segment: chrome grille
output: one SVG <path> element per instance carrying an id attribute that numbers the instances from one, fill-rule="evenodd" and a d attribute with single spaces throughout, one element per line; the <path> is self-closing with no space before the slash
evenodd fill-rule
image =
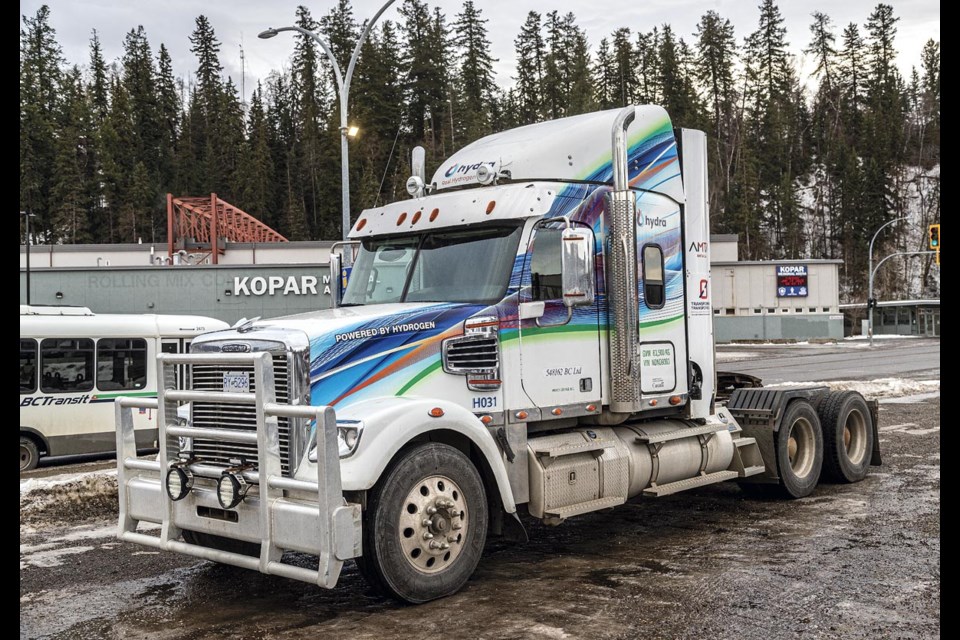
<path id="1" fill-rule="evenodd" d="M 195 402 L 192 408 L 193 426 L 207 428 L 256 430 L 256 406 Z M 195 456 L 210 464 L 228 466 L 234 461 L 241 460 L 257 464 L 257 447 L 253 444 L 233 443 L 203 439 L 195 439 L 192 447 Z M 193 390 L 223 391 L 223 374 L 248 372 L 250 379 L 250 391 L 255 392 L 258 381 L 254 379 L 253 366 L 191 365 L 191 382 Z M 277 403 L 288 403 L 290 399 L 289 363 L 286 353 L 273 354 L 274 384 Z M 283 474 L 289 476 L 290 464 L 290 418 L 278 418 L 279 442 Z"/>
<path id="2" fill-rule="evenodd" d="M 498 368 L 498 342 L 497 338 L 464 337 L 447 340 L 444 344 L 444 370 L 450 373 L 482 373 L 494 371 Z"/>

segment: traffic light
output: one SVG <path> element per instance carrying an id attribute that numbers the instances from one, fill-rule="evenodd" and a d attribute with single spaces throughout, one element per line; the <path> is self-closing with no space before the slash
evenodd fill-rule
<path id="1" fill-rule="evenodd" d="M 929 250 L 940 251 L 940 224 L 930 224 L 928 228 Z"/>

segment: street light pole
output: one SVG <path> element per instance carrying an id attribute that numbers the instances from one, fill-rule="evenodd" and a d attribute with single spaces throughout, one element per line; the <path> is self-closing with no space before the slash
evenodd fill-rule
<path id="1" fill-rule="evenodd" d="M 396 0 L 388 0 L 376 13 L 372 19 L 366 22 L 350 59 L 345 76 L 341 72 L 339 65 L 328 43 L 320 38 L 315 32 L 296 26 L 277 28 L 270 28 L 257 35 L 261 39 L 271 39 L 281 32 L 290 31 L 296 32 L 311 38 L 324 52 L 332 65 L 339 98 L 341 146 L 342 216 L 342 239 L 346 240 L 351 227 L 350 216 L 349 155 L 348 138 L 356 135 L 357 128 L 348 126 L 348 113 L 349 93 L 353 75 L 362 47 L 375 23 L 385 11 Z"/>
<path id="2" fill-rule="evenodd" d="M 26 237 L 25 242 L 26 279 L 26 303 L 29 307 L 31 303 L 31 275 L 30 252 L 31 243 L 30 228 L 30 219 L 36 215 L 25 211 L 21 211 L 20 214 L 25 220 L 25 233 Z"/>
<path id="3" fill-rule="evenodd" d="M 455 152 L 455 134 L 454 119 L 452 99 L 447 97 L 447 102 L 449 106 L 449 110 L 451 131 L 451 153 Z"/>
<path id="4" fill-rule="evenodd" d="M 897 222 L 908 219 L 908 216 L 896 218 L 881 225 L 876 231 L 870 241 L 868 255 L 868 298 L 867 302 L 868 322 L 868 330 L 869 346 L 873 348 L 874 326 L 874 309 L 870 306 L 873 299 L 873 287 L 875 270 L 873 266 L 873 260 L 872 255 L 874 244 L 876 239 L 883 229 Z"/>

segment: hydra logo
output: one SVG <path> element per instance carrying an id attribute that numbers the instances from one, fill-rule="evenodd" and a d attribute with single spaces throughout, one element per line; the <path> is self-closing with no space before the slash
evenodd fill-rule
<path id="1" fill-rule="evenodd" d="M 466 164 L 456 163 L 449 168 L 445 173 L 445 177 L 450 178 L 457 174 L 467 174 L 471 172 L 475 172 L 480 166 L 485 165 L 492 167 L 496 166 L 496 162 L 481 162 L 473 164 Z"/>
<path id="2" fill-rule="evenodd" d="M 667 223 L 664 218 L 650 216 L 646 216 L 644 220 L 645 225 L 650 228 L 667 228 Z"/>
<path id="3" fill-rule="evenodd" d="M 251 346 L 246 343 L 230 343 L 224 344 L 221 348 L 221 352 L 226 353 L 246 353 L 251 351 Z"/>

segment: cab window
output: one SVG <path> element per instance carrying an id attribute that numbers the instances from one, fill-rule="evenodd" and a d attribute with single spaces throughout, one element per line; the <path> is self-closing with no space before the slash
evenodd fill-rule
<path id="1" fill-rule="evenodd" d="M 531 299 L 535 301 L 557 300 L 562 297 L 561 256 L 561 229 L 547 228 L 539 228 L 534 238 L 530 262 L 531 266 Z"/>
<path id="2" fill-rule="evenodd" d="M 663 252 L 659 245 L 648 244 L 643 247 L 642 252 L 643 284 L 644 299 L 648 308 L 655 309 L 662 308 L 665 303 L 665 273 Z"/>

